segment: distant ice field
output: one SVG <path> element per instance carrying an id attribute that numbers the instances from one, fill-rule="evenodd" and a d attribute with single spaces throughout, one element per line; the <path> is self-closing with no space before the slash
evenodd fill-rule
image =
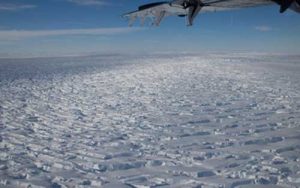
<path id="1" fill-rule="evenodd" d="M 0 59 L 0 187 L 138 187 L 194 187 L 217 188 L 272 188 L 280 187 L 293 188 L 300 187 L 300 56 L 256 54 L 227 54 L 194 54 L 174 55 L 170 54 L 145 56 L 115 55 L 55 58 L 9 59 Z"/>

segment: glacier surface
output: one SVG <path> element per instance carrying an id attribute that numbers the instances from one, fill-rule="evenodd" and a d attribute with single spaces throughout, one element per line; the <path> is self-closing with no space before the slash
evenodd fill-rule
<path id="1" fill-rule="evenodd" d="M 146 56 L 115 55 L 59 58 L 9 59 L 0 59 L 0 187 L 227 187 L 258 187 L 300 187 L 300 56 L 256 54 L 225 54 L 177 55 L 169 54 Z"/>

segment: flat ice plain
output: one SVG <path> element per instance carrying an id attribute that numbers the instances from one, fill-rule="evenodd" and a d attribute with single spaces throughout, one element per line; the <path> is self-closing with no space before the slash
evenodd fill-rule
<path id="1" fill-rule="evenodd" d="M 195 55 L 191 54 L 179 55 L 166 54 L 140 57 L 116 55 L 58 58 L 6 59 L 0 60 L 0 187 L 174 187 L 225 187 L 256 188 L 300 187 L 300 56 L 252 54 L 211 54 Z"/>

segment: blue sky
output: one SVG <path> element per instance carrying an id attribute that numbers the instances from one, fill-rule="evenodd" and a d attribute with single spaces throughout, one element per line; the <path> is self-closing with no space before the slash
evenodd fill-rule
<path id="1" fill-rule="evenodd" d="M 299 14 L 289 11 L 284 14 L 279 14 L 277 5 L 223 12 L 201 14 L 196 19 L 193 27 L 186 27 L 184 18 L 170 17 L 163 20 L 160 27 L 145 26 L 141 28 L 137 22 L 133 28 L 127 27 L 127 21 L 120 17 L 123 13 L 135 10 L 139 5 L 156 1 L 150 0 L 45 0 L 0 0 L 0 57 L 54 56 L 92 54 L 97 53 L 137 53 L 168 52 L 173 51 L 182 52 L 239 51 L 289 53 L 300 53 L 300 44 L 299 35 L 300 31 Z"/>

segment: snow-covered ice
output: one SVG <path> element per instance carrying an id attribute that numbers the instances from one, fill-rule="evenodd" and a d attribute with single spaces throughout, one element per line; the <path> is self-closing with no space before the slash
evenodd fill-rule
<path id="1" fill-rule="evenodd" d="M 230 54 L 178 55 L 167 54 L 148 56 L 101 56 L 57 58 L 15 59 L 0 59 L 0 187 L 162 187 L 255 187 L 259 188 L 274 187 L 300 187 L 300 56 L 248 54 Z"/>

